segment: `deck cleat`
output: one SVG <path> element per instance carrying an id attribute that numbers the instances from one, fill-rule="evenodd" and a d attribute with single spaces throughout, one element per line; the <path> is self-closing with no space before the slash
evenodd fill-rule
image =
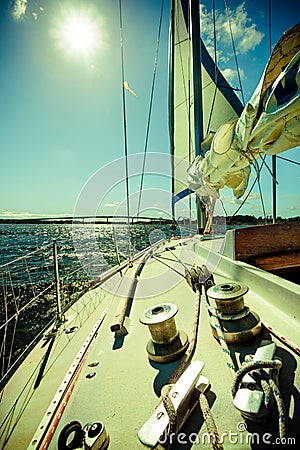
<path id="1" fill-rule="evenodd" d="M 174 317 L 178 311 L 176 304 L 167 303 L 165 304 L 159 304 L 150 308 L 143 313 L 140 319 L 141 323 L 148 326 L 151 335 L 151 339 L 148 342 L 146 347 L 149 359 L 155 362 L 166 363 L 180 358 L 184 354 L 188 347 L 189 343 L 186 333 L 177 329 Z"/>
<path id="2" fill-rule="evenodd" d="M 215 303 L 217 310 L 217 315 L 222 328 L 222 332 L 227 343 L 236 344 L 250 341 L 259 335 L 262 329 L 260 318 L 255 312 L 250 310 L 244 303 L 244 295 L 249 291 L 247 286 L 232 282 L 211 286 L 207 292 L 208 297 Z M 216 338 L 218 337 L 216 330 L 214 317 L 212 317 L 210 322 L 213 333 Z"/>
<path id="3" fill-rule="evenodd" d="M 256 376 L 253 375 L 253 369 L 244 375 L 234 396 L 233 404 L 241 413 L 244 418 L 257 422 L 266 420 L 268 413 L 268 409 L 265 403 L 265 395 L 259 380 L 266 378 L 263 375 L 259 376 L 258 373 L 260 369 L 260 363 L 270 362 L 274 361 L 274 357 L 276 349 L 276 344 L 271 341 L 262 341 L 260 346 L 257 349 L 253 357 L 254 358 L 246 357 L 246 361 L 257 363 L 258 368 L 255 370 Z M 265 373 L 268 375 L 277 383 L 278 379 L 278 368 L 264 368 Z"/>
<path id="4" fill-rule="evenodd" d="M 199 361 L 193 361 L 183 373 L 176 383 L 172 387 L 169 394 L 177 417 L 175 433 L 176 436 L 198 403 L 199 393 L 205 393 L 210 387 L 209 380 L 201 374 L 205 363 Z M 155 409 L 150 417 L 141 428 L 138 433 L 138 437 L 143 444 L 149 447 L 153 448 L 158 444 L 166 443 L 170 421 L 167 411 L 162 401 Z"/>

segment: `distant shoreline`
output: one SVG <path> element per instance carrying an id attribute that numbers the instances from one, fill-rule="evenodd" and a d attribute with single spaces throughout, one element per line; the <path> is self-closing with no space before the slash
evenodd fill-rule
<path id="1" fill-rule="evenodd" d="M 0 219 L 0 224 L 45 224 L 43 225 L 52 224 L 70 224 L 74 223 L 83 224 L 128 224 L 128 219 L 124 216 L 117 217 L 111 216 L 103 216 L 101 217 L 96 217 L 95 221 L 93 217 L 86 217 L 74 218 L 70 217 L 66 218 L 44 218 L 4 219 Z M 272 218 L 270 217 L 265 218 L 248 215 L 238 215 L 233 217 L 226 217 L 226 223 L 233 225 L 253 225 L 272 224 L 273 222 Z M 130 224 L 171 224 L 173 220 L 169 219 L 144 217 L 130 217 Z M 276 223 L 297 222 L 300 222 L 300 216 L 287 218 L 277 217 Z M 188 220 L 183 218 L 177 222 L 181 223 Z M 218 222 L 218 216 L 214 219 Z M 224 216 L 220 219 L 224 220 Z"/>

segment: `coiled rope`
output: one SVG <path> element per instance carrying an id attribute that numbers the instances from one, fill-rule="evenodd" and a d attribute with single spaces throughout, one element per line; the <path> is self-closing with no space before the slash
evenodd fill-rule
<path id="1" fill-rule="evenodd" d="M 204 284 L 204 302 L 209 314 L 214 318 L 214 324 L 222 351 L 226 358 L 226 362 L 227 366 L 230 370 L 233 377 L 231 392 L 234 399 L 243 377 L 250 372 L 253 377 L 261 387 L 264 394 L 264 403 L 268 411 L 274 403 L 276 403 L 279 419 L 279 434 L 281 439 L 285 437 L 286 433 L 287 419 L 287 415 L 282 397 L 279 389 L 272 377 L 265 369 L 275 370 L 279 371 L 282 365 L 281 361 L 276 359 L 272 360 L 262 360 L 254 361 L 249 357 L 237 371 L 236 369 L 231 356 L 230 351 L 226 342 L 218 316 L 218 310 L 209 304 L 207 292 L 207 284 Z M 198 269 L 198 278 L 200 281 L 203 277 L 207 279 L 209 272 L 205 265 Z M 292 344 L 295 351 L 298 347 L 289 341 L 290 345 Z M 267 329 L 271 329 L 269 325 Z"/>
<path id="2" fill-rule="evenodd" d="M 282 366 L 281 360 L 261 360 L 253 361 L 248 359 L 248 361 L 244 362 L 241 367 L 236 373 L 232 385 L 231 392 L 233 397 L 235 397 L 243 377 L 247 374 L 251 372 L 251 376 L 255 379 L 256 382 L 260 384 L 264 394 L 264 401 L 265 405 L 268 410 L 272 407 L 275 401 L 278 410 L 279 422 L 279 435 L 281 439 L 285 438 L 287 422 L 287 415 L 284 403 L 278 387 L 272 378 L 270 373 L 263 369 L 279 370 Z"/>
<path id="3" fill-rule="evenodd" d="M 264 404 L 269 411 L 275 402 L 277 406 L 279 422 L 279 435 L 281 439 L 285 437 L 286 433 L 287 416 L 283 400 L 279 388 L 269 373 L 262 369 L 279 370 L 282 365 L 281 361 L 275 359 L 273 360 L 263 360 L 253 361 L 248 358 L 236 372 L 224 335 L 218 318 L 217 310 L 209 305 L 206 292 L 205 293 L 206 300 L 205 303 L 207 308 L 214 318 L 216 330 L 222 350 L 226 357 L 226 362 L 233 376 L 231 392 L 234 399 L 243 377 L 251 371 L 251 375 L 260 386 L 264 394 Z"/>
<path id="4" fill-rule="evenodd" d="M 199 403 L 209 436 L 210 436 L 212 448 L 215 450 L 223 450 L 223 448 L 215 422 L 212 415 L 208 401 L 204 393 L 199 393 Z M 169 418 L 169 425 L 167 431 L 167 435 L 170 436 L 176 433 L 177 419 L 177 414 L 171 399 L 170 395 L 170 391 L 174 384 L 166 384 L 162 389 L 162 399 Z"/>

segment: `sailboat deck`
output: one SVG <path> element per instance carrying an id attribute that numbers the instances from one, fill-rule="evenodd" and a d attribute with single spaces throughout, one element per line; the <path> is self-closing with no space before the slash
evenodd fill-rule
<path id="1" fill-rule="evenodd" d="M 138 259 L 122 278 L 119 273 L 99 287 L 87 293 L 68 311 L 67 320 L 61 327 L 55 338 L 41 342 L 32 352 L 4 389 L 1 406 L 1 445 L 7 449 L 26 448 L 35 448 L 34 437 L 42 435 L 47 418 L 56 407 L 56 395 L 70 367 L 78 355 L 78 348 L 85 345 L 93 329 L 95 335 L 67 397 L 67 401 L 61 408 L 49 448 L 57 448 L 58 436 L 65 425 L 75 420 L 83 424 L 102 420 L 110 437 L 110 449 L 145 448 L 137 436 L 138 431 L 148 419 L 158 403 L 162 386 L 167 384 L 179 361 L 164 364 L 151 362 L 148 358 L 146 348 L 150 335 L 148 327 L 140 322 L 140 317 L 146 309 L 160 303 L 175 303 L 179 308 L 175 318 L 178 329 L 185 331 L 191 340 L 197 294 L 193 292 L 184 277 L 186 268 L 207 262 L 195 249 L 199 243 L 188 239 L 183 241 L 175 240 L 159 247 L 146 259 Z M 266 425 L 247 422 L 248 429 L 242 430 L 244 421 L 232 403 L 231 391 L 232 375 L 228 369 L 218 341 L 212 336 L 207 309 L 201 300 L 200 317 L 196 349 L 193 359 L 203 361 L 205 365 L 202 373 L 210 380 L 211 388 L 207 396 L 220 435 L 224 436 L 224 448 L 238 448 L 232 436 L 239 440 L 239 449 L 249 448 L 249 432 L 263 433 L 266 428 L 272 439 L 277 438 L 277 421 L 271 415 Z M 293 315 L 289 314 L 284 301 L 275 299 L 272 306 L 263 288 L 259 293 L 250 286 L 245 298 L 245 303 L 282 334 L 292 340 L 297 341 L 299 326 L 299 301 Z M 295 353 L 282 343 L 278 341 L 277 354 L 283 361 L 280 377 L 280 386 L 290 417 L 289 435 L 295 436 L 300 415 L 298 390 L 300 373 Z M 211 448 L 201 413 L 198 406 L 183 430 L 187 441 L 191 435 L 197 449 L 195 432 L 203 448 Z M 125 298 L 130 295 L 123 332 L 114 334 L 109 327 L 115 322 L 119 301 Z M 240 364 L 246 354 L 253 354 L 262 337 L 256 340 L 239 346 L 230 346 L 232 357 Z M 214 279 L 217 284 L 228 280 L 223 271 L 221 259 Z M 201 241 L 201 249 L 210 248 L 212 244 L 208 241 Z M 184 446 L 178 444 L 173 448 L 192 448 L 188 441 Z M 72 333 L 65 333 L 73 327 L 79 327 Z M 287 281 L 287 287 L 298 288 Z M 216 244 L 219 248 L 222 243 L 220 239 Z M 101 319 L 98 328 L 93 327 Z M 267 331 L 264 337 L 271 338 Z M 293 295 L 300 296 L 296 290 Z"/>

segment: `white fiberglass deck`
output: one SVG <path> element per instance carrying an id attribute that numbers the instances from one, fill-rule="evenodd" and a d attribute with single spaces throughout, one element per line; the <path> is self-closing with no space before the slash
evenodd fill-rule
<path id="1" fill-rule="evenodd" d="M 300 294 L 297 286 L 287 282 L 282 283 L 276 298 L 270 286 L 274 284 L 274 276 L 266 274 L 245 264 L 233 262 L 216 255 L 223 241 L 217 239 L 208 261 L 206 255 L 211 242 L 193 239 L 175 240 L 159 246 L 143 265 L 143 259 L 138 259 L 122 278 L 119 273 L 99 287 L 87 293 L 68 311 L 67 318 L 55 339 L 39 343 L 4 389 L 1 405 L 1 445 L 7 449 L 39 448 L 33 439 L 42 436 L 47 419 L 56 409 L 55 396 L 70 366 L 98 320 L 92 341 L 72 389 L 68 389 L 70 396 L 60 409 L 61 417 L 55 412 L 56 420 L 49 448 L 56 449 L 58 437 L 63 427 L 74 419 L 84 425 L 89 422 L 103 421 L 110 438 L 109 448 L 114 450 L 146 448 L 139 441 L 137 434 L 158 403 L 162 386 L 167 383 L 180 361 L 165 364 L 150 362 L 145 348 L 150 336 L 148 327 L 140 323 L 140 317 L 146 309 L 161 303 L 174 303 L 179 307 L 175 319 L 178 329 L 184 331 L 191 339 L 197 293 L 193 292 L 184 277 L 186 268 L 190 269 L 191 265 L 215 265 L 215 282 L 236 281 L 248 284 L 249 290 L 245 297 L 245 303 L 265 321 L 294 342 L 299 341 Z M 232 377 L 218 342 L 212 335 L 207 311 L 202 299 L 196 349 L 193 359 L 202 361 L 205 365 L 202 373 L 210 380 L 211 388 L 207 396 L 219 433 L 224 439 L 224 448 L 249 448 L 250 432 L 258 433 L 258 445 L 264 433 L 268 433 L 270 442 L 278 438 L 276 415 L 271 415 L 266 424 L 247 423 L 248 429 L 243 429 L 244 421 L 232 403 L 231 390 Z M 278 345 L 276 354 L 284 361 L 280 376 L 280 388 L 290 417 L 289 436 L 295 437 L 300 416 L 299 409 L 299 357 L 286 346 L 273 338 Z M 181 431 L 185 433 L 175 448 L 190 448 L 193 442 L 195 447 L 211 448 L 200 409 L 196 408 L 190 420 Z M 120 299 L 130 295 L 130 299 L 125 324 L 126 334 L 116 335 L 110 330 Z M 232 358 L 240 364 L 245 354 L 254 353 L 262 337 L 250 343 L 231 347 Z M 79 327 L 72 333 L 64 332 L 75 326 Z M 266 332 L 264 337 L 271 338 Z"/>

